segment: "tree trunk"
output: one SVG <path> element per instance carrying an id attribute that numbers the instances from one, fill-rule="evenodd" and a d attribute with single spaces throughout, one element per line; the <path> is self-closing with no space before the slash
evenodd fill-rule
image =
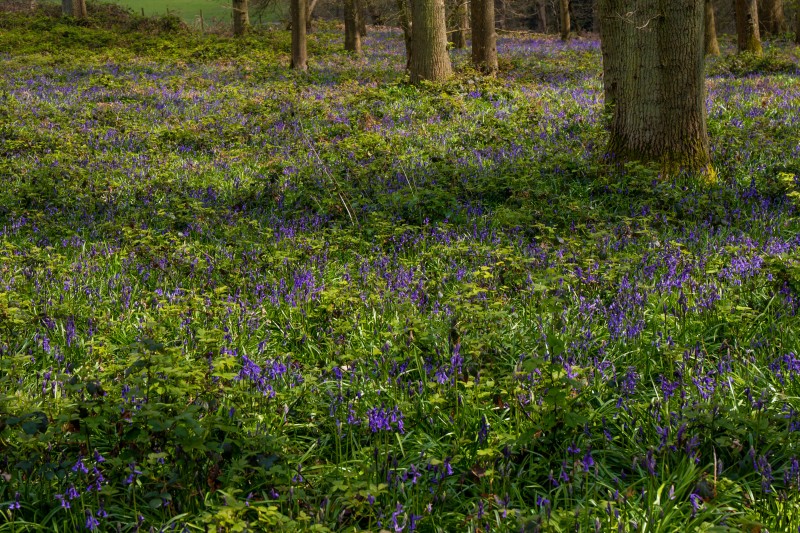
<path id="1" fill-rule="evenodd" d="M 453 39 L 454 47 L 458 49 L 466 49 L 467 35 L 469 24 L 469 11 L 468 0 L 458 0 L 458 3 L 456 7 L 456 16 L 455 16 L 457 27 L 454 33 Z"/>
<path id="2" fill-rule="evenodd" d="M 241 36 L 245 34 L 249 27 L 249 15 L 248 0 L 232 0 L 233 20 L 233 31 L 235 36 Z"/>
<path id="3" fill-rule="evenodd" d="M 788 26 L 785 18 L 783 0 L 758 0 L 758 14 L 761 28 L 768 34 L 773 35 L 778 35 L 788 31 Z"/>
<path id="4" fill-rule="evenodd" d="M 568 3 L 568 10 L 571 22 L 571 31 L 574 31 L 578 36 L 582 36 L 583 30 L 578 18 L 575 14 L 575 2 L 570 0 Z"/>
<path id="5" fill-rule="evenodd" d="M 705 0 L 705 55 L 720 56 L 720 51 L 716 31 L 716 24 L 714 8 L 712 0 Z"/>
<path id="6" fill-rule="evenodd" d="M 735 0 L 735 10 L 738 50 L 741 52 L 750 52 L 756 55 L 760 55 L 763 53 L 761 43 L 759 28 L 757 4 L 757 0 Z"/>
<path id="7" fill-rule="evenodd" d="M 547 7 L 546 0 L 538 0 L 538 16 L 540 23 L 540 28 L 542 33 L 548 33 Z"/>
<path id="8" fill-rule="evenodd" d="M 447 47 L 447 37 L 444 0 L 411 0 L 413 51 L 411 66 L 411 83 L 418 83 L 423 80 L 440 81 L 447 79 L 453 74 Z"/>
<path id="9" fill-rule="evenodd" d="M 357 0 L 344 0 L 344 15 L 345 37 L 344 46 L 345 50 L 359 55 L 361 51 L 361 37 L 358 28 L 358 19 L 359 12 L 357 6 Z"/>
<path id="10" fill-rule="evenodd" d="M 406 54 L 406 71 L 410 72 L 412 67 L 414 47 L 413 35 L 413 31 L 410 0 L 397 0 L 399 12 L 399 21 L 403 31 Z"/>
<path id="11" fill-rule="evenodd" d="M 367 17 L 366 2 L 363 0 L 354 0 L 356 5 L 358 30 L 360 37 L 362 38 L 367 36 L 367 27 L 366 23 Z"/>
<path id="12" fill-rule="evenodd" d="M 307 7 L 306 0 L 291 0 L 290 13 L 292 25 L 291 34 L 291 47 L 292 51 L 291 62 L 291 68 L 303 71 L 307 71 L 307 38 L 306 33 L 307 13 L 306 15 Z"/>
<path id="13" fill-rule="evenodd" d="M 312 0 L 307 3 L 306 22 L 306 33 L 313 33 L 313 13 L 318 1 L 319 0 Z"/>
<path id="14" fill-rule="evenodd" d="M 671 171 L 677 168 L 708 170 L 710 161 L 706 125 L 704 61 L 704 0 L 601 0 L 601 35 L 606 103 L 612 112 L 608 157 L 621 160 L 658 161 Z"/>
<path id="15" fill-rule="evenodd" d="M 795 43 L 799 45 L 800 45 L 800 7 L 799 5 L 796 11 L 795 32 Z"/>
<path id="16" fill-rule="evenodd" d="M 560 30 L 561 40 L 565 41 L 569 40 L 570 30 L 570 17 L 569 8 L 570 0 L 560 0 L 559 4 L 560 8 L 559 14 L 560 16 Z"/>
<path id="17" fill-rule="evenodd" d="M 62 12 L 63 16 L 70 16 L 79 19 L 83 19 L 87 18 L 87 9 L 85 0 L 62 0 Z"/>
<path id="18" fill-rule="evenodd" d="M 494 0 L 471 0 L 472 55 L 473 64 L 479 71 L 490 74 L 496 72 L 498 67 L 496 44 L 496 38 Z"/>
<path id="19" fill-rule="evenodd" d="M 381 11 L 376 4 L 375 0 L 365 0 L 366 9 L 371 19 L 375 25 L 380 26 L 385 26 L 385 19 Z"/>

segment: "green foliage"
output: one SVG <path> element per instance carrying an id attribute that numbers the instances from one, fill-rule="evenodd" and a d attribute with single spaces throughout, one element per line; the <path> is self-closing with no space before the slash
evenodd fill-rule
<path id="1" fill-rule="evenodd" d="M 4 68 L 0 83 L 0 531 L 146 530 L 233 531 L 602 531 L 789 530 L 799 526 L 795 511 L 800 481 L 800 371 L 797 314 L 800 309 L 797 118 L 800 95 L 792 75 L 710 78 L 709 128 L 718 183 L 702 184 L 692 175 L 661 176 L 656 166 L 606 164 L 598 43 L 512 38 L 500 42 L 509 67 L 494 80 L 475 75 L 464 52 L 453 51 L 458 76 L 446 83 L 411 86 L 404 79 L 401 35 L 372 30 L 361 59 L 339 52 L 342 37 L 325 27 L 313 36 L 310 73 L 288 70 L 289 32 L 266 31 L 235 40 L 152 26 L 69 21 L 1 15 Z"/>
<path id="2" fill-rule="evenodd" d="M 794 58 L 779 47 L 771 46 L 762 54 L 753 54 L 748 52 L 735 54 L 727 54 L 722 58 L 713 63 L 709 71 L 711 75 L 722 75 L 745 76 L 755 74 L 797 74 L 800 68 L 795 58 Z"/>

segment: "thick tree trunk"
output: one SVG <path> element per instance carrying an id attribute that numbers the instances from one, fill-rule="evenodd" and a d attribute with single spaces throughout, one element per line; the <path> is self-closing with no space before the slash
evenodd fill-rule
<path id="1" fill-rule="evenodd" d="M 786 22 L 784 11 L 783 0 L 758 0 L 758 14 L 761 29 L 766 33 L 772 35 L 778 35 L 788 31 L 788 26 Z"/>
<path id="2" fill-rule="evenodd" d="M 542 33 L 548 33 L 548 29 L 547 8 L 546 0 L 538 0 L 537 4 L 538 12 L 538 16 Z"/>
<path id="3" fill-rule="evenodd" d="M 712 0 L 705 0 L 705 55 L 720 56 L 720 51 L 716 31 L 716 24 L 714 7 Z"/>
<path id="4" fill-rule="evenodd" d="M 62 12 L 63 16 L 70 16 L 79 19 L 83 19 L 87 18 L 87 9 L 85 0 L 62 0 Z"/>
<path id="5" fill-rule="evenodd" d="M 496 72 L 498 67 L 496 44 L 496 35 L 494 5 L 494 0 L 471 0 L 472 55 L 473 66 L 482 72 L 490 74 Z"/>
<path id="6" fill-rule="evenodd" d="M 601 33 L 606 101 L 612 112 L 610 130 L 609 157 L 622 160 L 658 161 L 671 170 L 677 168 L 708 169 L 710 161 L 706 126 L 704 62 L 704 0 L 601 0 Z"/>
<path id="7" fill-rule="evenodd" d="M 399 12 L 399 20 L 404 36 L 404 41 L 406 53 L 406 71 L 411 72 L 414 53 L 414 48 L 413 31 L 410 0 L 397 0 Z"/>
<path id="8" fill-rule="evenodd" d="M 735 10 L 738 50 L 741 52 L 750 52 L 756 55 L 761 55 L 763 51 L 761 43 L 758 18 L 757 0 L 735 0 Z"/>
<path id="9" fill-rule="evenodd" d="M 456 9 L 455 18 L 457 26 L 453 35 L 453 43 L 455 48 L 460 49 L 466 48 L 467 38 L 467 34 L 469 26 L 469 8 L 467 0 L 457 0 L 458 2 Z"/>
<path id="10" fill-rule="evenodd" d="M 411 0 L 413 51 L 411 66 L 411 83 L 418 83 L 423 80 L 436 81 L 442 81 L 452 76 L 452 69 L 447 48 L 447 37 L 444 0 Z"/>
<path id="11" fill-rule="evenodd" d="M 307 13 L 306 15 L 307 7 L 306 0 L 291 0 L 290 7 L 290 15 L 292 24 L 291 35 L 291 47 L 292 51 L 291 62 L 291 68 L 303 71 L 307 70 L 307 38 L 306 33 Z"/>
<path id="12" fill-rule="evenodd" d="M 248 0 L 232 0 L 233 20 L 233 31 L 235 36 L 241 36 L 245 34 L 249 27 L 249 11 Z"/>
<path id="13" fill-rule="evenodd" d="M 569 8 L 570 0 L 560 0 L 559 4 L 560 10 L 559 9 L 560 21 L 560 30 L 561 40 L 565 41 L 569 40 L 570 30 L 571 32 L 570 21 L 570 15 Z"/>
<path id="14" fill-rule="evenodd" d="M 361 36 L 358 27 L 359 27 L 358 20 L 359 16 L 358 4 L 357 0 L 344 0 L 344 15 L 345 37 L 344 46 L 345 50 L 357 54 L 361 53 Z"/>

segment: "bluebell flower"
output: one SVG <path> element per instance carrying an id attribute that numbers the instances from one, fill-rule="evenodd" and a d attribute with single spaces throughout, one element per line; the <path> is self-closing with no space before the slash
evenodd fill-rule
<path id="1" fill-rule="evenodd" d="M 20 493 L 16 491 L 15 495 L 15 499 L 8 507 L 9 510 L 17 510 L 21 508 L 20 499 Z"/>
<path id="2" fill-rule="evenodd" d="M 90 510 L 87 509 L 86 514 L 87 512 L 87 517 L 85 525 L 87 529 L 92 531 L 96 529 L 99 525 L 99 521 L 94 517 Z"/>

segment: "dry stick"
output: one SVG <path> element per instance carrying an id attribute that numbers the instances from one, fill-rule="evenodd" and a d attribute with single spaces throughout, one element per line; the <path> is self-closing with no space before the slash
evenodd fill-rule
<path id="1" fill-rule="evenodd" d="M 298 120 L 298 125 L 305 144 L 310 151 L 311 154 L 315 157 L 326 176 L 330 179 L 334 186 L 335 191 L 346 211 L 353 226 L 357 226 L 357 221 L 352 212 L 347 202 L 339 184 L 335 177 L 330 172 L 313 146 L 310 140 L 303 130 L 302 125 Z"/>

